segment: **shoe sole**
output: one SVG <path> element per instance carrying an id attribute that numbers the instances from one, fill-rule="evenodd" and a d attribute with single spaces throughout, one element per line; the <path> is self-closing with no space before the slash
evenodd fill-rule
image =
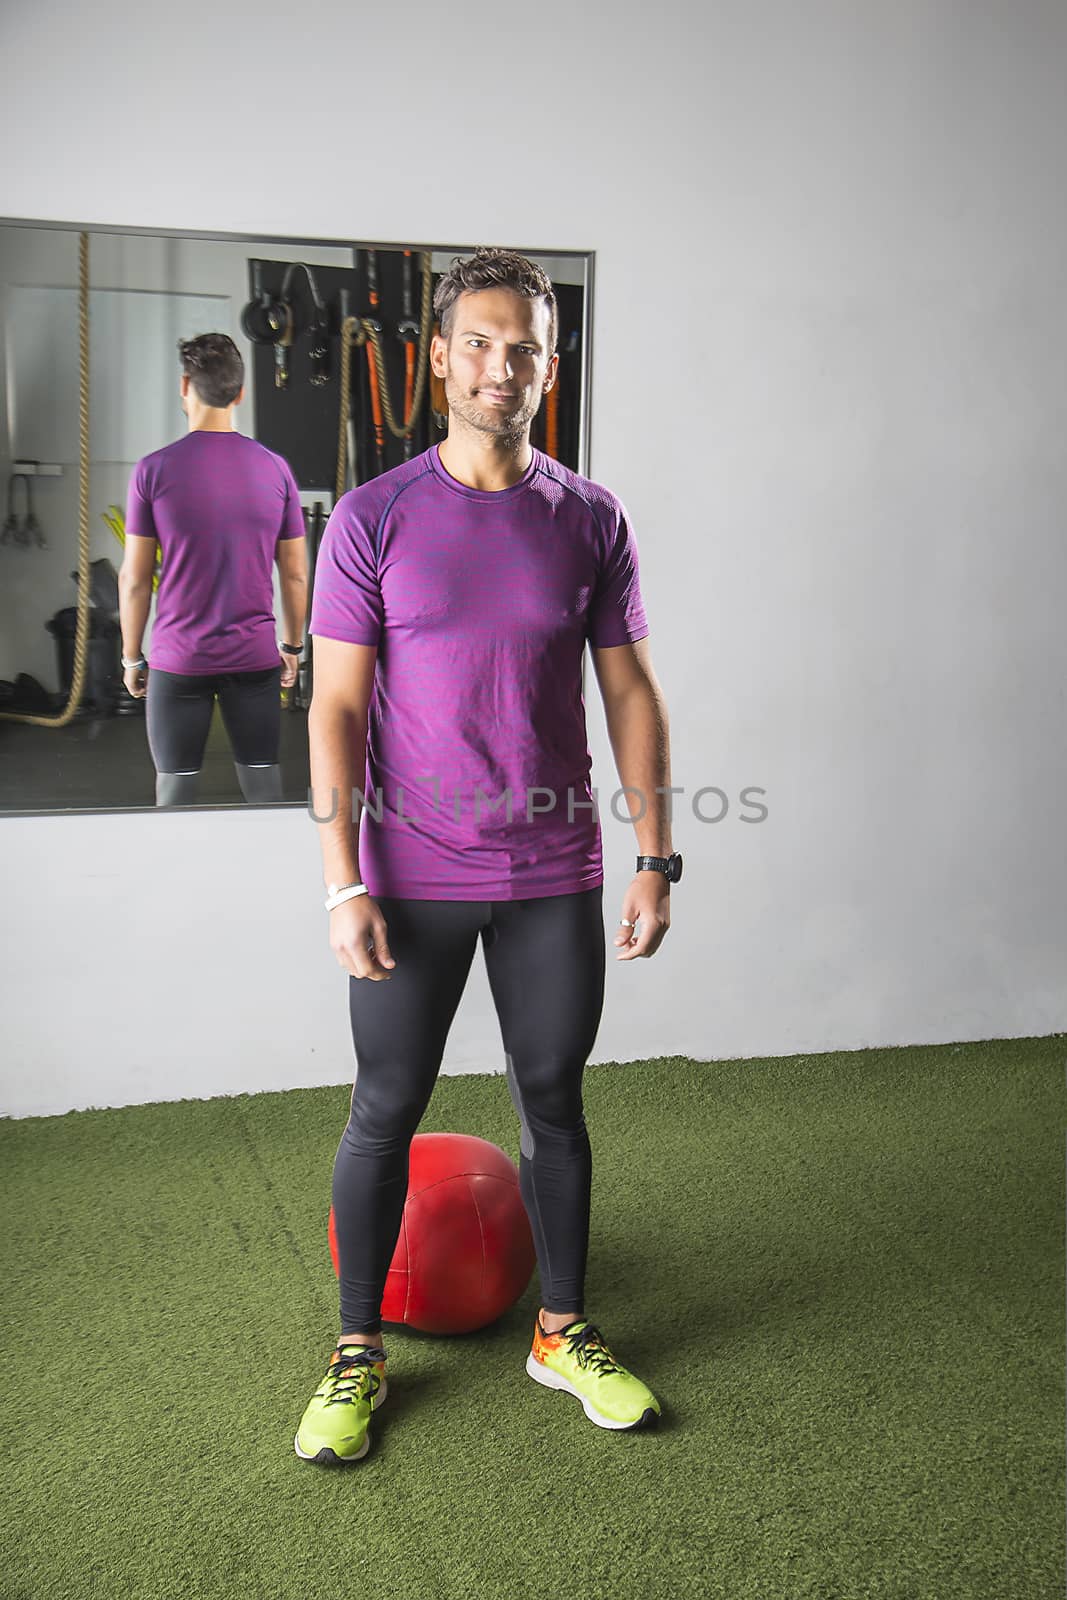
<path id="1" fill-rule="evenodd" d="M 633 1431 L 654 1426 L 660 1414 L 649 1406 L 636 1421 L 630 1422 L 621 1422 L 607 1418 L 593 1407 L 590 1401 L 585 1397 L 566 1379 L 538 1361 L 531 1352 L 526 1361 L 526 1372 L 536 1382 L 548 1388 L 570 1394 L 579 1400 L 587 1418 L 597 1426 L 614 1431 Z"/>
<path id="2" fill-rule="evenodd" d="M 302 1450 L 299 1443 L 299 1429 L 294 1437 L 294 1447 L 296 1455 L 306 1461 L 322 1464 L 348 1465 L 359 1461 L 365 1457 L 370 1447 L 370 1426 L 360 1447 L 352 1456 L 338 1456 L 334 1450 L 328 1446 L 324 1446 L 315 1453 L 307 1453 Z M 379 1389 L 372 1402 L 372 1413 L 378 1410 L 384 1402 L 388 1391 L 386 1379 L 383 1375 Z"/>

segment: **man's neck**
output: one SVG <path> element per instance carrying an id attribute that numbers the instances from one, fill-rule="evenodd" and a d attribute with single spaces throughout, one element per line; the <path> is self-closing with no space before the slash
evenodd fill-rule
<path id="1" fill-rule="evenodd" d="M 529 468 L 532 458 L 528 429 L 515 439 L 506 439 L 457 428 L 455 416 L 450 416 L 450 432 L 438 447 L 440 461 L 449 475 L 468 487 L 483 491 L 499 491 L 510 487 L 520 480 Z"/>
<path id="2" fill-rule="evenodd" d="M 234 431 L 232 407 L 224 409 L 207 407 L 201 407 L 188 412 L 188 431 L 227 432 Z"/>

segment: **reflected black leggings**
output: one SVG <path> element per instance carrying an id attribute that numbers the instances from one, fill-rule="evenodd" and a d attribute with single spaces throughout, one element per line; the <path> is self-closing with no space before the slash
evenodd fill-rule
<path id="1" fill-rule="evenodd" d="M 195 803 L 216 697 L 231 746 L 238 782 L 248 803 L 277 803 L 284 797 L 278 760 L 281 722 L 280 682 L 281 662 L 267 669 L 194 675 L 173 673 L 150 666 L 147 685 L 147 736 L 156 774 L 156 805 L 190 805 Z"/>
<path id="2" fill-rule="evenodd" d="M 281 709 L 280 693 L 281 663 L 267 669 L 190 675 L 150 668 L 147 683 L 147 737 L 157 773 L 192 774 L 202 766 L 216 698 L 236 763 L 252 767 L 277 763 L 280 739 Z"/>
<path id="3" fill-rule="evenodd" d="M 591 1163 L 581 1092 L 583 1070 L 595 1040 L 603 1005 L 605 962 L 602 886 L 578 893 L 517 901 L 465 902 L 379 898 L 396 966 L 389 980 L 350 979 L 350 1012 L 357 1067 L 350 1117 L 338 1150 L 333 1175 L 333 1200 L 340 1269 L 341 1333 L 375 1333 L 381 1328 L 381 1301 L 407 1194 L 409 1146 L 433 1091 L 450 1027 L 468 977 L 480 934 L 505 1050 L 508 1083 L 520 1120 L 520 1187 L 535 1243 L 545 1310 L 582 1313 L 588 1239 Z"/>

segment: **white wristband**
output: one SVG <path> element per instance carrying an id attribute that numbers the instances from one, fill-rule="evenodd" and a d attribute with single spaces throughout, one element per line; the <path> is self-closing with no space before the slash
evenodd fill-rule
<path id="1" fill-rule="evenodd" d="M 369 893 L 368 888 L 362 883 L 343 886 L 339 886 L 332 884 L 328 885 L 328 896 L 324 903 L 326 910 L 331 911 L 341 904 L 355 897 Z"/>

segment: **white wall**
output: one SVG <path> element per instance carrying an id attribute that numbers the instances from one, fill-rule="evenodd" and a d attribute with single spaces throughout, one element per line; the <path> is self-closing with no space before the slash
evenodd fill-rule
<path id="1" fill-rule="evenodd" d="M 655 659 L 672 711 L 676 784 L 723 787 L 732 809 L 718 825 L 679 820 L 675 841 L 688 857 L 668 942 L 653 962 L 613 967 L 595 1060 L 677 1051 L 710 1058 L 1039 1033 L 1067 1027 L 1064 687 L 1064 271 L 1067 241 L 1061 178 L 1067 13 L 1056 4 L 680 5 L 605 13 L 551 3 L 527 19 L 484 4 L 358 11 L 330 0 L 304 12 L 305 39 L 328 40 L 336 79 L 316 95 L 278 69 L 276 36 L 252 5 L 185 5 L 147 31 L 143 7 L 103 0 L 89 30 L 66 28 L 56 4 L 4 16 L 4 55 L 45 69 L 9 74 L 0 106 L 5 149 L 22 151 L 0 177 L 0 214 L 409 243 L 474 240 L 596 252 L 592 474 L 620 492 L 638 527 Z M 327 951 L 314 843 L 306 816 L 295 812 L 1 820 L 7 1108 L 16 1112 L 346 1079 L 352 1067 L 342 983 Z M 479 971 L 456 1020 L 448 1068 L 501 1065 L 486 985 Z M 632 864 L 629 834 L 606 823 L 609 924 Z M 599 709 L 589 708 L 600 787 L 614 786 Z M 740 821 L 739 794 L 747 784 L 766 789 L 767 821 Z M 396 72 L 350 74 L 367 59 L 403 63 L 403 98 Z M 98 91 L 122 64 L 123 108 Z M 219 131 L 216 98 L 240 102 L 232 127 Z"/>

